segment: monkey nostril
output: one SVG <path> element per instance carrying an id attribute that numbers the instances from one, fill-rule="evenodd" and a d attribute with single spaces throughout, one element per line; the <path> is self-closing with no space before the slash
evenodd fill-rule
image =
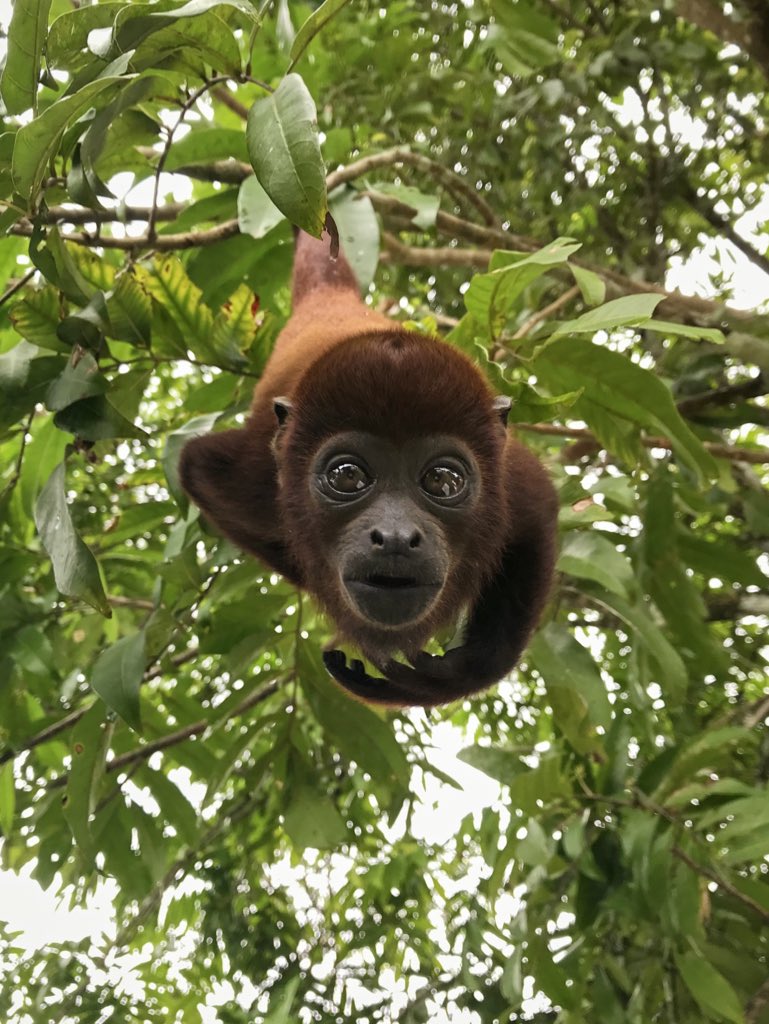
<path id="1" fill-rule="evenodd" d="M 372 544 L 381 548 L 384 544 L 384 538 L 381 532 L 374 528 L 371 532 L 370 537 Z"/>
<path id="2" fill-rule="evenodd" d="M 415 531 L 410 539 L 409 544 L 410 548 L 414 549 L 420 546 L 421 541 L 421 537 L 419 531 Z"/>

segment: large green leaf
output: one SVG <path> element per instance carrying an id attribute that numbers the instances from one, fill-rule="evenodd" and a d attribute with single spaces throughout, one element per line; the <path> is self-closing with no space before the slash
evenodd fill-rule
<path id="1" fill-rule="evenodd" d="M 9 351 L 0 356 L 0 429 L 4 429 L 15 423 L 27 413 L 32 411 L 37 403 L 42 401 L 49 385 L 64 368 L 65 362 L 62 356 L 42 355 L 37 347 L 26 341 L 22 341 Z"/>
<path id="2" fill-rule="evenodd" d="M 35 119 L 22 126 L 17 133 L 13 154 L 12 169 L 14 186 L 19 194 L 27 199 L 30 208 L 35 205 L 40 187 L 51 160 L 57 151 L 63 132 L 96 103 L 102 100 L 127 79 L 121 75 L 106 75 L 94 80 L 75 93 L 57 100 Z"/>
<path id="3" fill-rule="evenodd" d="M 594 531 L 590 533 L 584 532 L 573 532 L 567 535 L 562 544 L 558 564 L 559 570 L 581 578 L 592 579 L 613 592 L 626 596 L 635 588 L 635 578 L 631 564 L 608 539 Z"/>
<path id="4" fill-rule="evenodd" d="M 312 40 L 335 15 L 347 4 L 350 0 L 324 0 L 312 13 L 301 26 L 294 39 L 291 47 L 290 54 L 292 65 L 296 64 Z"/>
<path id="5" fill-rule="evenodd" d="M 686 986 L 697 1003 L 709 1018 L 719 1021 L 728 1021 L 734 1024 L 744 1024 L 745 1019 L 740 1002 L 732 986 L 714 967 L 715 966 L 693 950 L 676 956 L 676 965 Z"/>
<path id="6" fill-rule="evenodd" d="M 327 204 L 324 167 L 319 147 L 316 109 L 310 93 L 299 75 L 291 74 L 285 77 L 273 94 L 256 102 L 249 111 L 246 137 L 250 160 L 259 181 L 274 204 L 289 220 L 312 235 L 320 237 L 324 226 Z"/>
<path id="7" fill-rule="evenodd" d="M 97 850 L 91 828 L 91 822 L 104 772 L 106 758 L 113 729 L 105 720 L 105 707 L 97 701 L 77 724 L 72 734 L 71 761 L 63 803 L 63 813 L 78 847 L 84 857 L 92 862 Z"/>
<path id="8" fill-rule="evenodd" d="M 510 252 L 499 250 L 493 254 L 489 273 L 474 275 L 464 297 L 465 305 L 468 311 L 480 325 L 484 325 L 490 337 L 495 337 L 504 324 L 517 299 L 528 286 L 552 267 L 566 262 L 569 256 L 580 248 L 580 244 L 568 238 L 557 238 L 552 243 L 533 253 Z"/>
<path id="9" fill-rule="evenodd" d="M 604 683 L 590 654 L 562 625 L 550 623 L 539 632 L 529 648 L 528 656 L 545 681 L 552 699 L 559 699 L 559 689 L 576 695 L 585 703 L 581 717 L 576 708 L 569 707 L 569 721 L 558 722 L 572 740 L 584 726 L 608 728 L 611 718 L 611 709 Z"/>
<path id="10" fill-rule="evenodd" d="M 325 793 L 302 786 L 293 796 L 285 813 L 284 826 L 293 843 L 301 850 L 310 849 L 324 850 L 337 848 L 349 838 L 345 823 L 332 801 Z"/>
<path id="11" fill-rule="evenodd" d="M 213 314 L 209 308 L 202 300 L 202 293 L 189 278 L 181 261 L 176 256 L 170 256 L 163 260 L 158 260 L 154 266 L 154 273 L 142 275 L 141 281 L 167 311 L 181 332 L 187 347 L 203 360 L 217 361 L 211 341 Z"/>
<path id="12" fill-rule="evenodd" d="M 591 426 L 596 416 L 616 417 L 646 428 L 669 438 L 677 454 L 701 479 L 717 477 L 716 463 L 682 419 L 668 390 L 659 378 L 619 353 L 584 338 L 571 337 L 554 340 L 541 351 L 534 362 L 536 375 L 555 393 L 582 389 L 582 395 L 575 404 L 575 409 Z M 601 311 L 591 310 L 585 317 Z"/>
<path id="13" fill-rule="evenodd" d="M 35 105 L 42 52 L 46 36 L 47 20 L 51 4 L 50 0 L 15 0 L 8 35 L 6 60 L 0 79 L 0 91 L 8 113 L 18 114 Z"/>
<path id="14" fill-rule="evenodd" d="M 566 335 L 585 333 L 594 334 L 601 330 L 610 331 L 619 327 L 647 324 L 654 310 L 662 299 L 661 295 L 643 293 L 620 297 L 588 311 L 576 319 L 559 323 L 551 335 L 551 340 Z"/>
<path id="15" fill-rule="evenodd" d="M 145 641 L 144 632 L 139 632 L 131 636 L 123 637 L 102 653 L 94 666 L 90 681 L 92 687 L 110 708 L 130 726 L 137 731 L 141 729 L 139 694 L 146 664 Z"/>
<path id="16" fill-rule="evenodd" d="M 65 463 L 61 463 L 53 472 L 40 494 L 35 505 L 35 522 L 43 545 L 52 561 L 56 586 L 62 594 L 83 600 L 107 617 L 113 614 L 105 594 L 96 560 L 77 532 L 70 517 L 65 488 Z"/>

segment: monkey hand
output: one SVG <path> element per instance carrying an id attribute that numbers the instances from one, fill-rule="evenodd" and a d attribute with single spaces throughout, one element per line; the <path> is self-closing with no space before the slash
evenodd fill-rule
<path id="1" fill-rule="evenodd" d="M 323 652 L 324 663 L 331 676 L 350 693 L 366 702 L 394 706 L 417 706 L 430 707 L 455 700 L 488 684 L 486 678 L 475 680 L 468 648 L 458 647 L 441 656 L 434 656 L 422 652 L 411 658 L 411 666 L 392 660 L 379 666 L 384 678 L 369 675 L 360 660 L 352 660 L 348 666 L 345 654 L 338 650 Z"/>

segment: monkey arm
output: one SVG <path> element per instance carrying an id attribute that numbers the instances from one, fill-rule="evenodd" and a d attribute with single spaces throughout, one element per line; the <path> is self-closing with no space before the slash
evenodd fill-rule
<path id="1" fill-rule="evenodd" d="M 227 537 L 240 547 L 252 554 L 297 586 L 304 586 L 302 575 L 275 525 L 281 521 L 277 509 L 274 462 L 268 446 L 259 444 L 245 429 L 234 429 L 196 437 L 187 443 L 182 452 L 179 468 L 182 485 L 210 521 Z"/>

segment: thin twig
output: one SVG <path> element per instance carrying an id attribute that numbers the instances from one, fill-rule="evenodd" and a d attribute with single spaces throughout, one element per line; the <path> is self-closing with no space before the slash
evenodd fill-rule
<path id="1" fill-rule="evenodd" d="M 205 93 L 216 86 L 229 81 L 229 75 L 219 75 L 207 81 L 190 95 L 182 106 L 175 125 L 166 130 L 166 139 L 155 170 L 153 193 L 150 216 L 148 220 L 147 237 L 150 242 L 154 241 L 156 233 L 155 227 L 158 208 L 160 181 L 162 172 L 171 150 L 175 133 L 183 123 L 188 112 Z"/>
<path id="2" fill-rule="evenodd" d="M 37 267 L 33 267 L 29 270 L 20 278 L 6 289 L 0 296 L 0 307 L 25 286 L 34 276 L 37 272 Z"/>
<path id="3" fill-rule="evenodd" d="M 562 308 L 578 295 L 580 291 L 579 286 L 574 285 L 547 306 L 535 313 L 525 321 L 513 336 L 513 340 L 527 337 L 538 323 L 548 319 L 551 315 Z"/>

